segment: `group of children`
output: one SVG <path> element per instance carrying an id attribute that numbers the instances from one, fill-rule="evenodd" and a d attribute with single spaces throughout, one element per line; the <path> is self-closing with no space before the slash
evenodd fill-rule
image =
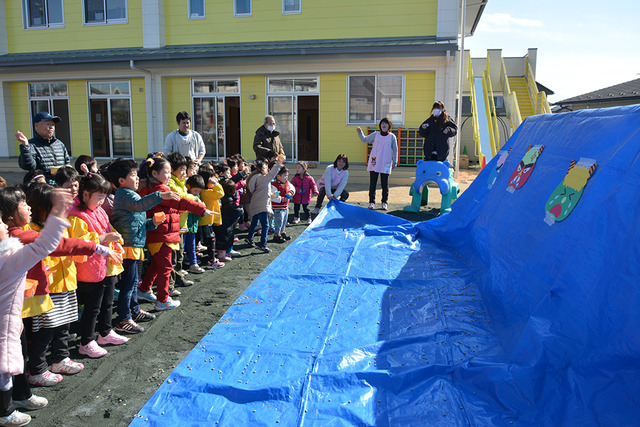
<path id="1" fill-rule="evenodd" d="M 285 231 L 291 199 L 294 204 L 294 223 L 299 223 L 301 206 L 307 223 L 311 223 L 309 205 L 313 196 L 318 196 L 315 213 L 319 211 L 324 197 L 345 199 L 349 196 L 344 188 L 348 178 L 348 159 L 342 154 L 328 167 L 318 185 L 308 173 L 306 162 L 297 162 L 295 176 L 290 182 L 284 156 L 256 160 L 251 171 L 241 155 L 233 156 L 222 163 L 212 162 L 199 165 L 179 153 L 153 153 L 140 166 L 133 159 L 117 159 L 99 167 L 91 156 L 80 156 L 75 165 L 62 167 L 48 180 L 41 171 L 28 172 L 23 186 L 0 188 L 0 314 L 7 329 L 0 331 L 3 358 L 0 362 L 0 425 L 23 425 L 29 418 L 15 408 L 31 410 L 45 406 L 48 400 L 31 394 L 29 385 L 52 386 L 63 380 L 62 374 L 78 374 L 85 366 L 71 359 L 69 350 L 70 324 L 77 321 L 80 341 L 78 353 L 96 359 L 107 354 L 105 346 L 125 344 L 129 339 L 124 335 L 144 332 L 139 323 L 155 320 L 155 315 L 140 308 L 140 301 L 153 302 L 156 311 L 169 310 L 180 306 L 176 286 L 193 284 L 184 275 L 222 267 L 239 253 L 233 249 L 236 228 L 249 231 L 245 242 L 256 248 L 253 239 L 260 223 L 260 242 L 257 249 L 268 253 L 267 236 L 272 228 L 274 243 L 290 240 Z M 25 248 L 33 248 L 25 262 L 13 265 L 17 253 L 25 252 Z M 12 352 L 22 353 L 23 369 L 16 367 Z M 74 200 L 62 210 L 64 188 Z M 112 317 L 115 289 L 119 289 L 115 323 Z M 65 223 L 61 230 L 47 232 L 50 223 Z M 46 240 L 51 247 L 48 251 L 35 249 Z M 51 369 L 46 358 L 47 350 L 51 355 Z"/>

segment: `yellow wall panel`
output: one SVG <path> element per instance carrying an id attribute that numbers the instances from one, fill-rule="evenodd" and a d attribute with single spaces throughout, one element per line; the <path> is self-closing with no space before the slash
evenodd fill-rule
<path id="1" fill-rule="evenodd" d="M 83 25 L 82 0 L 68 0 L 64 2 L 64 28 L 49 28 L 25 30 L 23 25 L 22 2 L 18 0 L 13 0 L 5 2 L 8 44 L 9 53 L 76 50 L 132 47 L 143 46 L 142 25 L 142 6 L 139 0 L 127 0 L 128 14 L 128 22 L 124 24 L 100 25 Z"/>
<path id="2" fill-rule="evenodd" d="M 26 82 L 14 82 L 10 84 L 12 100 L 13 118 L 13 133 L 19 130 L 28 138 L 32 138 L 32 124 L 29 110 L 28 91 L 28 86 Z M 17 140 L 13 139 L 16 155 L 19 155 L 19 149 Z"/>
<path id="3" fill-rule="evenodd" d="M 255 154 L 253 150 L 253 143 L 255 132 L 264 122 L 264 118 L 266 114 L 266 98 L 265 88 L 266 81 L 265 76 L 243 76 L 240 81 L 240 85 L 242 94 L 241 99 L 241 153 L 247 160 L 255 160 Z M 256 96 L 254 100 L 249 99 L 250 93 Z"/>
<path id="4" fill-rule="evenodd" d="M 148 151 L 148 143 L 147 114 L 145 88 L 145 78 L 135 78 L 131 80 L 131 107 L 133 134 L 134 152 L 134 158 L 146 158 Z"/>
<path id="5" fill-rule="evenodd" d="M 177 129 L 176 116 L 179 111 L 187 111 L 193 116 L 191 97 L 191 80 L 188 78 L 167 78 L 166 82 L 167 100 L 167 114 L 166 123 L 168 123 L 167 129 L 170 131 Z M 164 145 L 164 141 L 162 141 L 162 145 Z"/>
<path id="6" fill-rule="evenodd" d="M 92 151 L 90 127 L 89 110 L 87 91 L 87 84 L 86 80 L 68 80 L 69 102 L 69 111 L 72 149 L 74 157 L 81 155 L 91 155 Z"/>
<path id="7" fill-rule="evenodd" d="M 431 107 L 435 101 L 435 72 L 428 73 L 407 73 L 405 80 L 405 119 L 404 126 L 410 128 L 417 128 L 430 114 Z M 447 106 L 448 110 L 454 106 Z"/>
<path id="8" fill-rule="evenodd" d="M 437 0 L 415 1 L 404 1 L 400 4 L 391 4 L 387 1 L 377 0 L 351 0 L 347 2 L 335 0 L 311 1 L 302 1 L 302 14 L 282 15 L 282 1 L 252 1 L 252 17 L 234 17 L 232 0 L 222 2 L 210 0 L 205 1 L 205 19 L 188 20 L 187 2 L 180 0 L 165 0 L 166 40 L 168 45 L 222 43 L 293 40 L 417 36 L 435 35 L 437 20 Z"/>

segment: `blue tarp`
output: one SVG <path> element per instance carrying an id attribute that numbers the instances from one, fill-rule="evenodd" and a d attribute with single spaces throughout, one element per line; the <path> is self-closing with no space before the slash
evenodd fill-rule
<path id="1" fill-rule="evenodd" d="M 512 149 L 489 190 L 488 181 L 502 155 L 496 156 L 454 204 L 451 213 L 424 223 L 412 223 L 395 217 L 334 201 L 255 281 L 152 396 L 131 424 L 186 425 L 275 425 L 511 425 L 637 425 L 640 421 L 640 220 L 640 106 L 528 117 L 504 147 Z M 545 206 L 556 189 L 580 191 L 578 203 L 570 191 L 570 216 L 549 225 Z M 525 183 L 512 192 L 506 190 L 530 146 L 544 145 Z M 591 178 L 579 189 L 568 173 Z"/>

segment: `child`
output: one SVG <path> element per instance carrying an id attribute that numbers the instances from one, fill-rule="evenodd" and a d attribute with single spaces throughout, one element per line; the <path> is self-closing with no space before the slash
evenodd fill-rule
<path id="1" fill-rule="evenodd" d="M 124 271 L 121 278 L 118 302 L 118 314 L 115 328 L 116 332 L 133 334 L 145 331 L 138 323 L 154 320 L 156 316 L 141 309 L 138 303 L 136 288 L 138 283 L 138 262 L 144 260 L 144 252 L 147 230 L 154 229 L 162 222 L 159 218 L 147 219 L 146 211 L 165 200 L 180 200 L 179 196 L 171 191 L 151 193 L 143 198 L 137 192 L 139 184 L 137 163 L 131 159 L 116 159 L 109 168 L 109 175 L 113 185 L 117 188 L 114 203 L 114 211 L 111 219 L 114 227 L 122 235 L 124 242 L 124 258 L 123 263 Z"/>
<path id="2" fill-rule="evenodd" d="M 151 265 L 146 272 L 138 290 L 139 294 L 149 300 L 156 298 L 151 292 L 152 284 L 156 284 L 158 293 L 154 308 L 159 311 L 173 309 L 179 306 L 180 302 L 169 297 L 169 282 L 172 269 L 172 252 L 179 249 L 180 233 L 180 211 L 188 210 L 199 215 L 211 216 L 215 214 L 204 206 L 206 205 L 184 198 L 179 200 L 164 200 L 158 205 L 147 211 L 147 217 L 152 218 L 157 213 L 163 213 L 167 219 L 154 230 L 147 230 L 147 246 L 153 258 Z M 147 181 L 147 186 L 140 190 L 140 195 L 145 196 L 157 191 L 163 192 L 170 191 L 167 185 L 171 176 L 171 165 L 166 159 L 159 157 L 147 159 L 142 166 L 142 175 Z"/>
<path id="3" fill-rule="evenodd" d="M 98 358 L 107 354 L 107 350 L 100 346 L 105 344 L 120 345 L 126 343 L 129 339 L 112 331 L 112 310 L 116 277 L 107 275 L 108 263 L 103 257 L 93 255 L 84 262 L 77 263 L 78 295 L 79 302 L 84 303 L 84 309 L 80 320 L 81 344 L 78 348 L 78 352 L 91 358 Z M 116 249 L 115 243 L 122 243 L 120 234 L 112 230 L 107 214 L 101 206 L 106 198 L 111 192 L 111 185 L 100 175 L 89 172 L 80 178 L 79 194 L 77 204 L 73 206 L 69 214 L 69 219 L 71 223 L 70 236 L 109 245 L 112 250 Z M 98 336 L 96 341 L 96 324 L 98 329 Z"/>
<path id="4" fill-rule="evenodd" d="M 98 168 L 97 161 L 92 157 L 88 155 L 81 155 L 76 159 L 75 166 L 74 164 L 75 169 L 79 174 L 83 175 L 90 172 L 93 173 L 98 173 Z"/>
<path id="5" fill-rule="evenodd" d="M 378 175 L 381 179 L 382 193 L 382 210 L 387 210 L 388 206 L 387 204 L 389 191 L 388 182 L 389 176 L 393 168 L 397 166 L 398 155 L 397 138 L 391 131 L 392 125 L 391 121 L 385 117 L 379 121 L 379 130 L 365 137 L 360 126 L 356 128 L 357 133 L 362 142 L 369 143 L 373 143 L 369 156 L 368 165 L 367 169 L 370 175 L 369 192 L 369 209 L 375 209 L 375 197 Z"/>
<path id="6" fill-rule="evenodd" d="M 322 206 L 325 195 L 327 195 L 329 200 L 333 200 L 337 198 L 344 202 L 348 199 L 349 193 L 344 189 L 348 180 L 349 173 L 348 172 L 349 163 L 346 154 L 339 154 L 333 164 L 327 167 L 324 174 L 318 182 L 319 193 L 317 199 L 315 208 L 312 214 L 317 215 Z"/>
<path id="7" fill-rule="evenodd" d="M 308 174 L 308 164 L 303 161 L 299 161 L 296 166 L 296 174 L 291 181 L 291 183 L 295 188 L 295 193 L 293 197 L 294 209 L 294 218 L 292 222 L 293 224 L 297 224 L 300 220 L 300 206 L 302 205 L 303 210 L 307 218 L 307 224 L 311 224 L 311 217 L 308 205 L 310 204 L 312 196 L 315 196 L 319 194 L 314 178 Z"/>
<path id="8" fill-rule="evenodd" d="M 221 204 L 222 224 L 213 227 L 216 237 L 216 245 L 217 259 L 221 262 L 228 262 L 233 259 L 227 254 L 232 248 L 234 240 L 236 222 L 242 217 L 242 210 L 237 206 L 236 201 L 237 196 L 236 185 L 232 179 L 231 170 L 228 165 L 217 165 L 217 171 L 219 178 L 219 184 L 223 187 L 224 195 L 221 200 Z M 239 253 L 234 251 L 237 256 Z"/>
<path id="9" fill-rule="evenodd" d="M 182 154 L 178 152 L 167 154 L 166 158 L 171 166 L 171 175 L 167 186 L 174 192 L 183 198 L 190 198 L 185 186 L 185 181 L 187 173 L 188 161 Z M 170 280 L 170 286 L 183 287 L 191 286 L 195 283 L 190 280 L 185 280 L 184 277 L 187 273 L 183 271 L 182 265 L 184 260 L 184 247 L 182 237 L 187 232 L 187 224 L 188 212 L 180 212 L 180 232 L 179 249 L 173 252 L 173 268 Z M 171 296 L 177 296 L 181 293 L 176 290 L 170 291 Z"/>
<path id="10" fill-rule="evenodd" d="M 213 269 L 222 267 L 226 264 L 215 256 L 215 249 L 216 245 L 215 236 L 213 232 L 213 226 L 222 225 L 222 219 L 220 214 L 220 204 L 219 200 L 224 196 L 224 190 L 213 173 L 206 168 L 201 167 L 199 173 L 205 183 L 206 187 L 201 193 L 200 196 L 206 207 L 212 211 L 219 214 L 212 217 L 206 217 L 200 218 L 198 230 L 201 242 L 206 246 L 209 261 L 206 269 Z"/>
<path id="11" fill-rule="evenodd" d="M 285 232 L 285 228 L 288 218 L 289 209 L 288 208 L 289 202 L 296 192 L 295 188 L 288 180 L 288 169 L 282 166 L 277 175 L 274 182 L 272 182 L 272 189 L 275 195 L 272 199 L 272 207 L 275 218 L 275 228 L 273 240 L 276 243 L 283 243 L 291 239 Z"/>
<path id="12" fill-rule="evenodd" d="M 68 234 L 66 229 L 59 246 L 46 258 L 32 267 L 27 274 L 27 280 L 36 285 L 24 301 L 21 314 L 24 319 L 25 335 L 29 342 L 28 350 L 25 346 L 25 361 L 28 352 L 28 364 L 25 369 L 24 382 L 18 380 L 15 384 L 30 384 L 42 386 L 53 386 L 62 380 L 62 376 L 57 374 L 76 374 L 84 368 L 82 364 L 71 361 L 68 345 L 70 323 L 77 320 L 77 303 L 75 289 L 77 288 L 75 263 L 71 259 L 72 255 L 87 256 L 97 253 L 108 256 L 109 249 L 84 240 L 67 238 Z M 9 235 L 16 237 L 24 244 L 33 243 L 40 235 L 39 231 L 43 227 L 52 207 L 53 187 L 42 183 L 32 183 L 27 187 L 28 197 L 17 188 L 9 188 L 0 194 L 0 210 L 9 228 Z M 46 352 L 50 345 L 53 364 L 49 372 L 46 357 Z"/>
<path id="13" fill-rule="evenodd" d="M 80 176 L 77 171 L 73 168 L 69 166 L 63 166 L 58 170 L 54 176 L 54 181 L 58 187 L 68 189 L 70 189 L 74 198 L 78 195 L 79 179 Z"/>
<path id="14" fill-rule="evenodd" d="M 4 178 L 0 176 L 0 188 L 6 188 L 8 185 L 5 179 Z"/>
<path id="15" fill-rule="evenodd" d="M 198 226 L 200 218 L 198 215 L 189 212 L 187 222 L 187 231 L 184 235 L 184 246 L 187 259 L 190 265 L 188 271 L 189 273 L 200 274 L 204 273 L 204 269 L 199 266 L 197 257 L 196 242 L 196 235 L 198 231 Z M 193 175 L 187 178 L 186 185 L 187 190 L 192 200 L 200 200 L 199 196 L 205 187 L 204 179 L 199 175 Z"/>
<path id="16" fill-rule="evenodd" d="M 31 244 L 24 246 L 17 238 L 9 237 L 7 226 L 0 215 L 0 314 L 4 332 L 0 336 L 0 392 L 0 424 L 5 425 L 25 425 L 30 422 L 31 417 L 16 410 L 16 407 L 31 409 L 38 409 L 47 405 L 47 399 L 33 395 L 29 392 L 29 396 L 22 396 L 21 400 L 13 401 L 13 381 L 12 376 L 23 373 L 24 362 L 20 338 L 22 326 L 20 314 L 25 292 L 26 272 L 29 267 L 39 262 L 58 246 L 64 230 L 68 225 L 66 212 L 72 201 L 68 190 L 55 190 L 52 200 L 53 207 L 41 235 Z"/>
<path id="17" fill-rule="evenodd" d="M 47 183 L 47 177 L 46 179 L 45 174 L 42 170 L 34 169 L 36 170 L 31 170 L 27 172 L 23 178 L 23 184 L 27 185 L 28 184 L 32 182 L 36 182 Z"/>
<path id="18" fill-rule="evenodd" d="M 248 232 L 248 236 L 245 240 L 250 246 L 255 247 L 253 239 L 254 232 L 259 221 L 262 227 L 261 240 L 260 245 L 258 249 L 266 253 L 271 252 L 270 248 L 267 247 L 268 223 L 268 212 L 271 207 L 270 184 L 282 166 L 285 160 L 285 155 L 278 155 L 276 162 L 269 172 L 268 165 L 265 160 L 261 159 L 256 160 L 255 165 L 258 172 L 248 181 L 247 185 L 252 195 L 250 206 L 250 211 L 253 216 Z"/>

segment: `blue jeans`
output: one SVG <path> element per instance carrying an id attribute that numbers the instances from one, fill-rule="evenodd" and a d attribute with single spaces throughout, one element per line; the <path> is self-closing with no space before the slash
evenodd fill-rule
<path id="1" fill-rule="evenodd" d="M 280 235 L 285 231 L 285 227 L 287 222 L 289 210 L 288 209 L 274 209 L 275 224 L 274 231 L 274 235 Z"/>
<path id="2" fill-rule="evenodd" d="M 184 247 L 186 254 L 188 260 L 190 265 L 194 265 L 198 264 L 197 260 L 196 251 L 196 234 L 189 232 L 184 234 Z"/>
<path id="3" fill-rule="evenodd" d="M 267 244 L 268 226 L 268 220 L 269 216 L 267 211 L 265 211 L 257 214 L 252 217 L 252 221 L 248 231 L 248 238 L 253 240 L 254 233 L 257 226 L 258 220 L 262 227 L 261 238 L 261 242 L 260 246 L 264 248 Z"/>
<path id="4" fill-rule="evenodd" d="M 123 259 L 123 266 L 124 270 L 121 275 L 120 290 L 117 309 L 118 315 L 116 319 L 116 323 L 128 320 L 132 318 L 132 314 L 137 315 L 140 311 L 140 309 L 137 297 L 138 271 L 138 260 L 128 259 Z"/>

